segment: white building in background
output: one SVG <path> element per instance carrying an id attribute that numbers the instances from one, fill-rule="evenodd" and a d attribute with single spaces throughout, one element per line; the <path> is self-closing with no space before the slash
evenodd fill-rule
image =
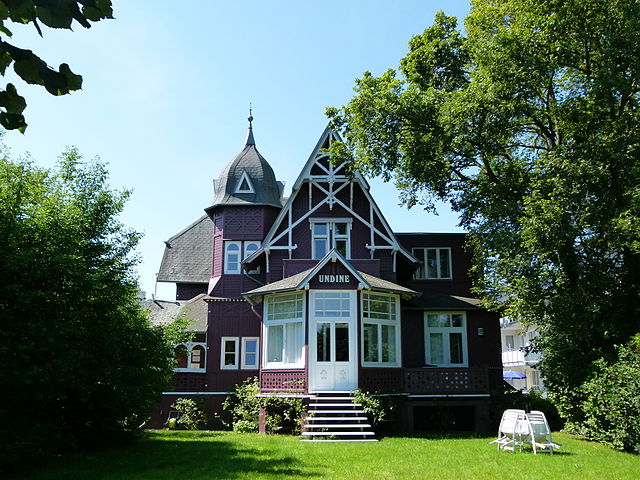
<path id="1" fill-rule="evenodd" d="M 545 391 L 544 384 L 537 367 L 542 357 L 540 353 L 532 352 L 527 352 L 528 348 L 532 341 L 536 336 L 536 331 L 534 327 L 525 327 L 520 322 L 505 318 L 500 319 L 501 325 L 502 361 L 504 372 L 514 371 L 524 375 L 524 378 L 504 379 L 516 389 L 529 391 L 534 390 Z"/>

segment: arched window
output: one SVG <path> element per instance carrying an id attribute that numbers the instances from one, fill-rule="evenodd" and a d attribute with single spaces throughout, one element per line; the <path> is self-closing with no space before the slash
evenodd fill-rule
<path id="1" fill-rule="evenodd" d="M 203 346 L 199 345 L 195 345 L 191 351 L 190 368 L 203 369 L 205 368 L 205 350 Z"/>
<path id="2" fill-rule="evenodd" d="M 225 266 L 224 270 L 225 274 L 240 274 L 240 269 L 241 253 L 240 248 L 241 242 L 235 241 L 226 241 L 225 244 Z"/>
<path id="3" fill-rule="evenodd" d="M 206 368 L 206 333 L 196 333 L 192 339 L 193 341 L 186 342 L 175 347 L 174 354 L 177 361 L 176 367 L 174 371 L 179 372 L 197 372 L 204 373 Z"/>
<path id="4" fill-rule="evenodd" d="M 256 251 L 260 246 L 260 242 L 258 241 L 246 241 L 244 245 L 244 259 L 248 258 L 248 257 Z"/>
<path id="5" fill-rule="evenodd" d="M 174 354 L 177 361 L 177 368 L 188 368 L 188 348 L 184 345 L 179 345 L 174 349 Z"/>

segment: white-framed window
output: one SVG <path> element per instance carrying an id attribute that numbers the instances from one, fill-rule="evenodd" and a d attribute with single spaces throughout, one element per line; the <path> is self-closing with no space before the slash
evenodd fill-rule
<path id="1" fill-rule="evenodd" d="M 421 263 L 414 275 L 414 279 L 452 279 L 451 256 L 451 249 L 448 247 L 436 247 L 422 248 L 412 248 L 412 253 Z"/>
<path id="2" fill-rule="evenodd" d="M 332 226 L 334 248 L 343 256 L 346 258 L 350 258 L 350 242 L 349 237 L 350 224 L 346 222 L 335 222 Z"/>
<path id="3" fill-rule="evenodd" d="M 372 293 L 362 293 L 362 366 L 386 366 L 391 367 L 400 366 L 401 360 L 399 297 L 395 295 Z"/>
<path id="4" fill-rule="evenodd" d="M 312 223 L 312 255 L 313 259 L 321 259 L 328 253 L 329 247 L 329 223 L 320 222 L 318 223 Z"/>
<path id="5" fill-rule="evenodd" d="M 425 312 L 424 316 L 425 334 L 425 364 L 444 367 L 468 367 L 468 354 L 466 326 L 466 315 L 462 312 L 454 312 L 450 313 L 436 312 Z"/>
<path id="6" fill-rule="evenodd" d="M 237 274 L 241 273 L 240 271 L 241 253 L 241 241 L 225 241 L 225 257 L 224 274 Z"/>
<path id="7" fill-rule="evenodd" d="M 330 249 L 334 248 L 342 255 L 346 258 L 350 258 L 350 233 L 352 222 L 350 218 L 338 219 L 323 219 L 311 218 L 310 222 L 312 234 L 312 258 L 317 260 L 322 258 L 327 254 Z"/>
<path id="8" fill-rule="evenodd" d="M 244 244 L 244 253 L 243 260 L 247 258 L 257 250 L 259 249 L 261 242 L 259 241 L 245 241 Z"/>
<path id="9" fill-rule="evenodd" d="M 238 369 L 239 349 L 239 337 L 221 337 L 221 352 L 220 369 Z"/>
<path id="10" fill-rule="evenodd" d="M 205 372 L 206 364 L 206 333 L 196 333 L 193 337 L 191 341 L 180 344 L 175 347 L 175 357 L 177 361 L 177 365 L 174 371 L 179 372 Z"/>
<path id="11" fill-rule="evenodd" d="M 304 367 L 303 349 L 304 345 L 304 293 L 299 293 L 268 296 L 265 301 L 264 314 L 264 335 L 265 341 L 263 366 L 267 368 Z"/>
<path id="12" fill-rule="evenodd" d="M 258 369 L 259 337 L 242 337 L 242 352 L 241 369 Z"/>

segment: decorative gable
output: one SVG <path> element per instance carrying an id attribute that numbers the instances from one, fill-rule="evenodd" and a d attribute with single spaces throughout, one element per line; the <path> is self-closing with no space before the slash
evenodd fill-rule
<path id="1" fill-rule="evenodd" d="M 284 252 L 288 260 L 305 259 L 317 259 L 333 248 L 340 250 L 349 259 L 366 259 L 391 258 L 390 270 L 395 272 L 396 258 L 398 252 L 412 263 L 418 261 L 398 241 L 382 213 L 370 194 L 370 187 L 362 175 L 349 173 L 347 164 L 333 165 L 326 150 L 333 141 L 340 141 L 339 135 L 327 128 L 323 133 L 293 186 L 292 193 L 263 242 L 262 248 L 245 261 L 250 263 L 263 253 L 267 255 Z M 323 223 L 327 226 L 314 227 Z"/>

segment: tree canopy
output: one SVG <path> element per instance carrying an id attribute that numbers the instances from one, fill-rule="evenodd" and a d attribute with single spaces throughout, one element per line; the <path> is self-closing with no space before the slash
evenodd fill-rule
<path id="1" fill-rule="evenodd" d="M 345 107 L 327 109 L 333 128 L 342 132 L 346 142 L 331 145 L 332 156 L 363 172 L 396 180 L 403 203 L 433 209 L 434 199 L 447 200 L 460 215 L 461 225 L 468 229 L 475 253 L 477 289 L 490 307 L 503 309 L 504 315 L 536 325 L 541 335 L 537 345 L 547 355 L 541 368 L 565 418 L 582 422 L 577 389 L 588 377 L 593 360 L 616 358 L 616 346 L 627 342 L 640 328 L 640 118 L 638 107 L 640 84 L 640 3 L 634 0 L 498 0 L 475 0 L 465 23 L 465 32 L 458 30 L 456 18 L 438 12 L 432 26 L 410 40 L 408 52 L 397 70 L 391 69 L 376 77 L 367 71 L 356 83 L 355 96 Z"/>
<path id="2" fill-rule="evenodd" d="M 127 432 L 134 432 L 145 419 L 172 377 L 173 351 L 169 332 L 149 327 L 146 312 L 142 306 L 133 269 L 136 259 L 133 253 L 139 234 L 126 228 L 117 220 L 129 193 L 108 188 L 106 167 L 98 162 L 85 162 L 74 148 L 61 155 L 57 170 L 40 169 L 28 161 L 15 161 L 0 157 L 0 316 L 0 364 L 3 370 L 0 380 L 0 416 L 3 420 L 3 434 L 0 441 L 0 465 L 6 465 L 29 456 L 113 438 Z"/>
<path id="3" fill-rule="evenodd" d="M 13 35 L 6 23 L 12 22 L 18 24 L 32 24 L 42 37 L 41 24 L 51 28 L 71 30 L 74 21 L 86 28 L 90 28 L 92 22 L 113 17 L 111 0 L 5 0 L 0 2 L 0 73 L 4 75 L 8 67 L 13 64 L 14 71 L 21 79 L 30 84 L 40 85 L 53 95 L 63 95 L 82 88 L 82 77 L 72 72 L 68 64 L 62 63 L 56 71 L 43 60 L 30 50 L 20 48 L 5 40 Z M 23 113 L 26 106 L 26 100 L 18 94 L 16 87 L 9 82 L 4 89 L 0 89 L 0 125 L 9 130 L 17 129 L 23 132 L 27 126 Z"/>

